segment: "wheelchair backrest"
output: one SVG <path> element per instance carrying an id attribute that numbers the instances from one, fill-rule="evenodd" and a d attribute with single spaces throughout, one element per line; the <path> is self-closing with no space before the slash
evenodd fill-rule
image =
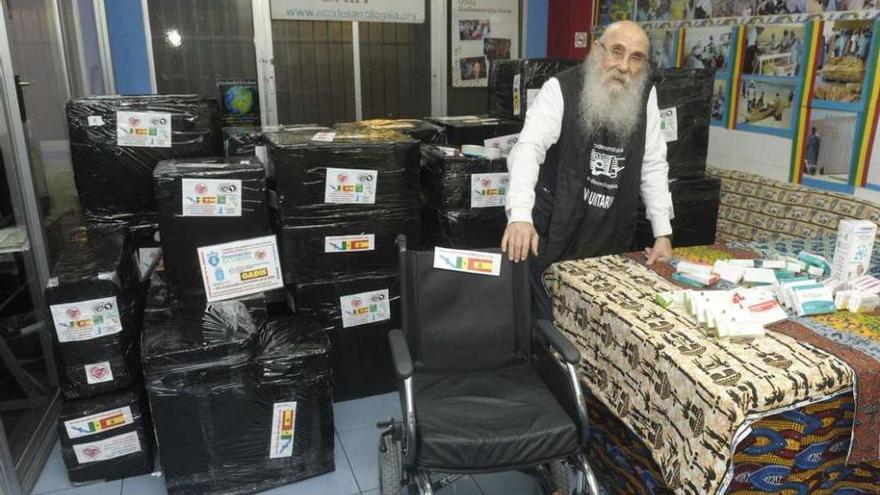
<path id="1" fill-rule="evenodd" d="M 526 263 L 514 264 L 502 256 L 499 276 L 460 272 L 434 268 L 434 251 L 405 251 L 401 257 L 401 274 L 403 306 L 403 324 L 416 369 L 422 371 L 460 371 L 493 369 L 520 362 L 528 357 L 531 349 L 530 302 Z M 496 250 L 479 250 L 488 253 L 500 253 Z"/>

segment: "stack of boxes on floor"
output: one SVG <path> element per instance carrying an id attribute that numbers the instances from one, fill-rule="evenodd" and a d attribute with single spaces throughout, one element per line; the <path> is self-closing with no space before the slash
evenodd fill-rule
<path id="1" fill-rule="evenodd" d="M 71 482 L 105 479 L 115 479 L 147 473 L 153 470 L 153 434 L 140 376 L 139 344 L 144 300 L 143 286 L 139 279 L 131 238 L 123 225 L 105 225 L 77 229 L 68 240 L 67 248 L 60 256 L 44 291 L 54 337 L 56 363 L 65 402 L 60 413 L 58 427 L 63 456 Z"/>
<path id="2" fill-rule="evenodd" d="M 653 72 L 652 81 L 657 90 L 658 101 L 661 117 L 661 129 L 666 139 L 669 168 L 669 187 L 672 197 L 675 216 L 672 221 L 674 246 L 679 247 L 714 244 L 721 185 L 720 179 L 707 176 L 706 172 L 714 72 L 708 69 L 660 69 Z M 653 231 L 642 206 L 633 249 L 639 250 L 653 244 Z"/>
<path id="3" fill-rule="evenodd" d="M 270 159 L 276 172 L 279 232 L 285 280 L 295 292 L 297 310 L 317 315 L 328 333 L 333 347 L 334 395 L 337 401 L 394 390 L 396 386 L 386 335 L 389 330 L 400 326 L 396 236 L 403 233 L 416 246 L 420 231 L 419 151 L 417 140 L 393 131 L 358 127 L 321 133 L 284 131 L 266 133 Z"/>

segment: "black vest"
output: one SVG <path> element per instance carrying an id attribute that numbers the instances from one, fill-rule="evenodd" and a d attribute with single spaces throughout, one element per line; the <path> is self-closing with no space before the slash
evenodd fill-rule
<path id="1" fill-rule="evenodd" d="M 559 140 L 548 150 L 535 190 L 534 225 L 541 238 L 539 253 L 544 267 L 558 261 L 607 255 L 630 250 L 637 219 L 642 165 L 645 150 L 646 130 L 646 107 L 651 87 L 646 87 L 636 130 L 625 142 L 601 129 L 587 136 L 580 117 L 580 102 L 584 77 L 584 63 L 556 75 L 564 101 L 564 113 Z"/>

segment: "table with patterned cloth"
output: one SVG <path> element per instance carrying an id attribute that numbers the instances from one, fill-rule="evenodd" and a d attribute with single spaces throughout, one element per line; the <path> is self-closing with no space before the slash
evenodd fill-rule
<path id="1" fill-rule="evenodd" d="M 852 363 L 865 357 L 865 348 L 854 348 L 828 335 L 851 323 L 789 321 L 772 327 L 766 337 L 742 343 L 708 337 L 687 315 L 654 303 L 654 294 L 681 288 L 669 280 L 673 268 L 667 264 L 646 267 L 640 255 L 617 255 L 554 264 L 545 274 L 544 281 L 552 297 L 556 325 L 574 340 L 582 353 L 581 375 L 591 394 L 594 438 L 598 447 L 593 454 L 614 493 L 679 493 L 683 494 L 758 493 L 801 493 L 878 494 L 880 471 L 876 449 L 880 448 L 880 436 L 876 432 L 850 438 L 856 423 L 869 430 L 874 428 L 870 408 L 863 407 L 864 376 L 879 362 Z M 777 246 L 746 246 L 747 251 L 721 247 L 701 247 L 676 250 L 676 257 L 706 262 L 733 257 L 748 258 Z M 857 404 L 853 405 L 853 389 L 858 390 Z"/>

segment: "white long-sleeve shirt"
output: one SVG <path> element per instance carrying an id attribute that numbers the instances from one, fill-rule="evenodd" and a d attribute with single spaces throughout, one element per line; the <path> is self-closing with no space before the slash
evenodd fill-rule
<path id="1" fill-rule="evenodd" d="M 560 138 L 564 109 L 563 98 L 558 80 L 552 77 L 544 85 L 534 101 L 529 104 L 523 129 L 516 144 L 509 155 L 507 161 L 510 178 L 510 187 L 506 200 L 506 210 L 509 222 L 522 221 L 532 223 L 532 211 L 535 200 L 534 190 L 538 180 L 540 165 L 544 162 L 547 150 Z M 672 231 L 670 220 L 674 217 L 672 201 L 668 186 L 668 164 L 666 160 L 667 146 L 660 129 L 660 114 L 657 101 L 656 90 L 652 88 L 647 104 L 647 121 L 645 151 L 642 168 L 640 190 L 642 199 L 646 207 L 646 215 L 652 226 L 654 237 L 670 235 Z"/>

